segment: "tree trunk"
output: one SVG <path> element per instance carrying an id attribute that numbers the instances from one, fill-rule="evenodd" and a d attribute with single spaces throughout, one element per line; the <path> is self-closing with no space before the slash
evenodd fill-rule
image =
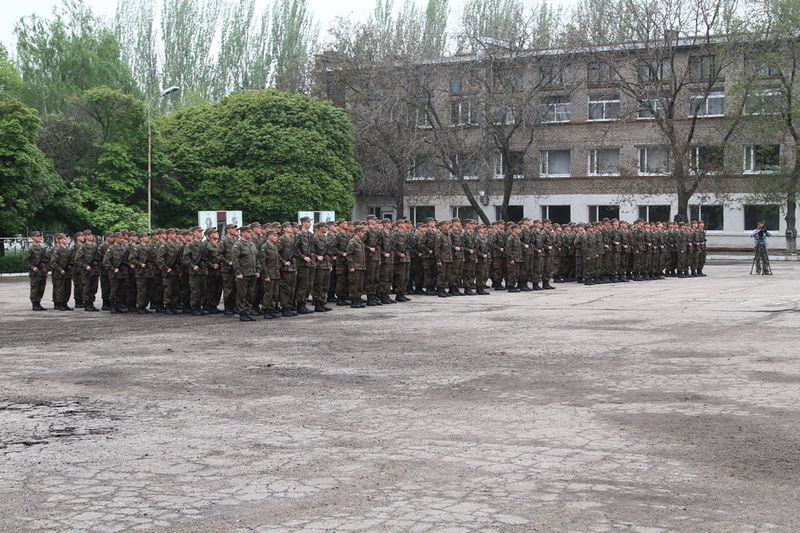
<path id="1" fill-rule="evenodd" d="M 786 246 L 786 253 L 795 254 L 797 251 L 797 245 L 796 241 L 797 237 L 796 220 L 796 208 L 797 206 L 795 189 L 793 188 L 787 196 L 787 209 L 785 219 L 787 227 L 785 232 Z"/>
<path id="2" fill-rule="evenodd" d="M 688 206 L 692 193 L 686 190 L 686 188 L 683 184 L 679 184 L 677 188 L 677 213 L 673 220 L 689 222 Z"/>
<path id="3" fill-rule="evenodd" d="M 476 211 L 478 215 L 483 223 L 489 225 L 490 221 L 488 217 L 476 199 L 465 180 L 461 179 L 459 181 L 463 191 L 468 200 L 470 204 Z"/>

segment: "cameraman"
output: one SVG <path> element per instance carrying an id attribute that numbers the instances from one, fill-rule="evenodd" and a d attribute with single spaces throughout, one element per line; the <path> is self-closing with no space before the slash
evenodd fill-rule
<path id="1" fill-rule="evenodd" d="M 771 236 L 764 221 L 760 221 L 757 225 L 757 228 L 751 233 L 751 237 L 755 239 L 755 257 L 756 273 L 759 274 L 768 275 L 770 271 L 769 261 L 767 251 L 767 238 Z"/>

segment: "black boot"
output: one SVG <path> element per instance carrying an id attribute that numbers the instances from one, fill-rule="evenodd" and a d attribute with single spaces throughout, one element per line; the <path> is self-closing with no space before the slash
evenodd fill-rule
<path id="1" fill-rule="evenodd" d="M 533 282 L 532 285 L 532 290 L 535 291 L 540 291 L 544 289 L 538 285 L 540 284 L 537 282 Z"/>
<path id="2" fill-rule="evenodd" d="M 32 310 L 35 311 L 45 311 L 48 309 L 46 308 L 42 307 L 40 302 L 34 302 L 36 303 L 32 303 Z"/>
<path id="3" fill-rule="evenodd" d="M 489 295 L 489 294 L 483 287 L 479 287 L 476 292 L 477 295 Z"/>
<path id="4" fill-rule="evenodd" d="M 81 301 L 76 300 L 76 301 L 74 305 L 75 308 L 84 308 L 84 303 Z"/>
<path id="5" fill-rule="evenodd" d="M 439 289 L 438 287 L 438 296 L 441 298 L 446 298 L 450 296 L 445 290 L 445 289 L 440 287 Z"/>
<path id="6" fill-rule="evenodd" d="M 207 306 L 206 308 L 207 314 L 215 315 L 216 314 L 220 314 L 220 310 L 215 306 Z"/>
<path id="7" fill-rule="evenodd" d="M 449 295 L 454 296 L 463 296 L 463 295 L 457 287 L 451 287 L 449 290 Z"/>
<path id="8" fill-rule="evenodd" d="M 336 303 L 337 306 L 344 306 L 348 305 L 347 300 L 344 298 L 339 298 L 337 302 Z"/>
<path id="9" fill-rule="evenodd" d="M 266 319 L 274 319 L 278 317 L 274 314 L 273 309 L 265 309 L 263 313 L 263 318 Z"/>
<path id="10" fill-rule="evenodd" d="M 324 310 L 320 301 L 314 301 L 314 312 L 324 312 Z"/>
<path id="11" fill-rule="evenodd" d="M 175 311 L 174 305 L 168 305 L 166 306 L 165 307 L 165 314 L 170 315 L 175 315 L 176 313 L 176 309 Z"/>
<path id="12" fill-rule="evenodd" d="M 359 300 L 353 300 L 351 304 L 350 305 L 351 308 L 358 309 L 365 307 L 365 304 Z"/>
<path id="13" fill-rule="evenodd" d="M 203 314 L 201 310 L 198 307 L 192 306 L 190 311 L 193 316 L 202 316 Z"/>
<path id="14" fill-rule="evenodd" d="M 137 309 L 137 313 L 140 314 L 150 314 L 150 310 L 149 312 L 146 307 L 141 307 Z"/>
<path id="15" fill-rule="evenodd" d="M 110 304 L 105 300 L 103 300 L 102 303 L 101 310 L 105 311 L 111 309 Z"/>
<path id="16" fill-rule="evenodd" d="M 247 313 L 240 313 L 240 321 L 253 321 L 254 319 Z"/>
<path id="17" fill-rule="evenodd" d="M 510 293 L 517 293 L 521 292 L 521 288 L 520 290 L 517 286 L 513 286 L 508 289 L 509 294 Z"/>
<path id="18" fill-rule="evenodd" d="M 234 313 L 234 312 L 230 307 L 226 306 L 224 309 L 223 314 L 227 316 L 233 315 Z"/>
<path id="19" fill-rule="evenodd" d="M 301 302 L 303 303 L 298 304 L 297 309 L 297 311 L 296 311 L 298 315 L 304 315 L 313 313 L 313 311 L 307 308 L 305 302 Z"/>
<path id="20" fill-rule="evenodd" d="M 464 289 L 464 293 L 462 294 L 470 296 L 473 295 L 477 295 L 475 291 L 471 288 L 468 287 Z"/>
<path id="21" fill-rule="evenodd" d="M 93 303 L 85 303 L 84 307 L 84 311 L 89 312 L 99 312 L 99 309 L 96 308 Z"/>
<path id="22" fill-rule="evenodd" d="M 284 308 L 282 313 L 281 316 L 286 318 L 287 317 L 292 317 L 296 316 L 296 312 L 295 314 L 289 307 L 285 307 L 287 308 Z"/>
<path id="23" fill-rule="evenodd" d="M 697 272 L 698 276 L 702 277 L 706 277 L 707 275 L 703 273 L 703 270 L 701 269 L 700 268 Z"/>
<path id="24" fill-rule="evenodd" d="M 111 314 L 117 314 L 121 312 L 118 307 L 117 304 L 110 304 L 110 310 Z"/>
<path id="25" fill-rule="evenodd" d="M 386 304 L 392 304 L 396 303 L 395 301 L 391 299 L 387 293 L 381 293 L 380 295 L 380 299 L 381 303 Z"/>

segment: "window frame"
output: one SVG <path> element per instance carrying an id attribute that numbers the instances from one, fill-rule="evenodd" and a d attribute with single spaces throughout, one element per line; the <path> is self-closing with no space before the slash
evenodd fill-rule
<path id="1" fill-rule="evenodd" d="M 544 124 L 554 124 L 567 123 L 571 122 L 571 100 L 568 96 L 560 95 L 558 96 L 549 96 L 543 99 L 544 100 L 562 99 L 566 98 L 566 102 L 548 102 L 542 101 L 539 105 L 540 116 L 542 116 L 541 122 Z M 560 113 L 558 110 L 564 106 L 561 112 L 562 116 L 564 108 L 566 111 L 566 120 L 556 120 Z M 547 117 L 552 114 L 553 119 L 549 120 Z"/>
<path id="2" fill-rule="evenodd" d="M 666 176 L 670 174 L 671 170 L 671 161 L 669 146 L 667 145 L 649 145 L 645 146 L 637 146 L 637 174 L 640 176 Z M 647 168 L 649 156 L 648 151 L 657 148 L 661 148 L 665 150 L 667 155 L 667 169 L 663 172 L 649 172 L 645 170 L 642 170 L 642 155 L 644 150 L 644 168 Z"/>
<path id="3" fill-rule="evenodd" d="M 602 220 L 603 217 L 600 217 L 600 208 L 616 208 L 617 214 L 607 218 L 620 218 L 620 205 L 598 205 L 591 205 L 587 206 L 589 211 L 588 216 L 588 222 L 592 223 L 596 221 Z"/>
<path id="4" fill-rule="evenodd" d="M 704 94 L 694 94 L 689 96 L 689 110 L 688 117 L 707 118 L 725 117 L 725 93 L 721 90 L 713 90 L 706 95 Z M 709 101 L 713 99 L 718 99 L 722 101 L 722 113 L 709 113 Z M 695 112 L 701 108 L 695 103 L 698 99 L 702 99 L 703 112 L 699 113 Z"/>
<path id="5" fill-rule="evenodd" d="M 436 167 L 434 159 L 432 155 L 422 154 L 416 154 L 412 156 L 407 173 L 406 181 L 434 181 L 436 176 L 435 167 Z M 415 171 L 419 166 L 418 160 L 422 158 L 426 158 L 430 159 L 431 171 L 431 176 L 418 176 L 414 175 Z"/>
<path id="6" fill-rule="evenodd" d="M 588 96 L 588 107 L 587 122 L 607 122 L 619 120 L 621 109 L 621 97 L 619 91 L 612 91 L 614 92 L 596 93 L 590 93 Z M 602 118 L 592 118 L 592 109 L 598 105 L 602 106 Z M 606 96 L 616 94 L 616 99 L 611 99 L 593 100 L 592 98 L 602 95 Z M 613 108 L 616 104 L 616 116 L 611 117 L 607 116 L 609 107 Z"/>
<path id="7" fill-rule="evenodd" d="M 498 173 L 498 162 L 500 166 L 499 168 L 502 169 L 503 161 L 503 152 L 499 151 L 494 151 L 494 178 L 500 180 L 504 179 L 504 176 L 502 172 Z M 522 174 L 513 173 L 513 179 L 524 179 L 524 166 Z M 522 161 L 524 162 L 524 152 L 516 151 L 512 151 L 512 154 L 515 153 L 519 154 Z"/>
<path id="8" fill-rule="evenodd" d="M 772 144 L 749 144 L 743 145 L 743 174 L 763 174 L 776 173 L 781 171 L 781 164 L 782 146 L 779 144 L 776 143 Z M 756 147 L 761 146 L 778 146 L 778 160 L 777 167 L 774 169 L 755 170 L 757 162 L 756 153 Z M 752 164 L 752 168 L 748 168 L 748 161 Z"/>
<path id="9" fill-rule="evenodd" d="M 435 210 L 436 212 L 435 206 L 431 205 L 409 205 L 409 217 L 414 225 L 415 224 L 420 221 L 424 222 L 424 220 L 430 216 L 435 218 Z M 421 221 L 417 213 L 417 208 L 431 208 L 434 214 L 424 216 Z"/>
<path id="10" fill-rule="evenodd" d="M 587 154 L 587 167 L 589 176 L 621 176 L 621 171 L 619 161 L 620 161 L 621 149 L 613 147 L 606 147 L 602 148 L 594 148 L 589 150 Z M 616 172 L 610 173 L 602 173 L 597 171 L 598 163 L 597 153 L 603 151 L 617 151 L 617 163 Z"/>
<path id="11" fill-rule="evenodd" d="M 571 177 L 571 149 L 541 149 L 540 153 L 539 177 L 543 178 L 566 178 Z M 567 152 L 569 159 L 569 172 L 566 174 L 555 174 L 544 171 L 546 165 L 548 172 L 550 165 L 550 152 Z"/>
<path id="12" fill-rule="evenodd" d="M 743 114 L 748 116 L 771 115 L 780 115 L 786 107 L 784 105 L 785 99 L 782 89 L 772 87 L 770 88 L 764 88 L 757 91 L 753 94 L 748 94 L 745 98 L 743 109 Z M 768 110 L 764 112 L 763 108 L 757 111 L 753 111 L 749 109 L 748 103 L 751 99 L 752 96 L 761 98 L 775 96 L 780 96 L 780 105 L 773 111 Z"/>
<path id="13" fill-rule="evenodd" d="M 719 208 L 721 211 L 721 227 L 718 229 L 712 229 L 710 225 L 706 225 L 706 231 L 719 232 L 724 231 L 725 222 L 724 209 L 724 205 L 720 204 L 689 204 L 689 218 L 693 220 L 703 220 L 702 216 L 703 214 L 703 208 Z"/>
<path id="14" fill-rule="evenodd" d="M 767 224 L 767 230 L 772 231 L 780 231 L 781 219 L 781 205 L 777 204 L 742 204 L 743 220 L 743 231 L 750 232 L 757 228 L 756 226 L 748 227 L 748 208 L 761 208 L 762 212 L 766 207 L 774 208 L 776 211 L 774 218 L 777 222 L 777 227 L 770 227 L 769 224 L 773 220 L 768 220 L 762 215 L 754 218 L 759 219 L 763 219 Z M 759 220 L 755 220 L 756 224 Z"/>
<path id="15" fill-rule="evenodd" d="M 689 148 L 689 162 L 688 160 L 690 174 L 698 175 L 702 174 L 709 175 L 716 175 L 722 172 L 724 168 L 724 147 L 720 145 L 696 145 Z M 721 151 L 720 158 L 720 164 L 719 168 L 706 170 L 698 167 L 701 160 L 700 151 L 704 149 L 718 149 Z"/>
<path id="16" fill-rule="evenodd" d="M 555 204 L 551 205 L 546 203 L 545 205 L 540 205 L 540 211 L 542 216 L 542 220 L 550 220 L 554 222 L 562 223 L 566 223 L 571 221 L 572 217 L 572 206 L 569 204 Z M 567 207 L 569 211 L 569 220 L 562 222 L 553 219 L 550 209 L 554 207 L 559 208 Z"/>
<path id="17" fill-rule="evenodd" d="M 641 204 L 637 206 L 639 217 L 649 223 L 654 222 L 669 222 L 672 218 L 672 206 L 668 204 Z M 662 208 L 667 206 L 669 213 L 666 220 L 652 220 L 650 212 L 652 208 Z M 646 208 L 646 216 L 642 217 L 642 208 Z"/>

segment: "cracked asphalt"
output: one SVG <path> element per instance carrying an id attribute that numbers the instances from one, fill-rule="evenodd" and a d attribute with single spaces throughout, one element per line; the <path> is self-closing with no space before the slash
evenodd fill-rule
<path id="1" fill-rule="evenodd" d="M 26 279 L 0 280 L 0 531 L 169 531 L 180 532 L 379 531 L 642 531 L 800 531 L 800 349 L 800 265 L 774 264 L 774 276 L 748 276 L 749 264 L 708 265 L 709 277 L 594 286 L 560 285 L 556 291 L 443 299 L 418 296 L 410 303 L 360 310 L 338 307 L 331 313 L 250 323 L 219 317 L 112 315 L 104 313 L 29 312 Z"/>

